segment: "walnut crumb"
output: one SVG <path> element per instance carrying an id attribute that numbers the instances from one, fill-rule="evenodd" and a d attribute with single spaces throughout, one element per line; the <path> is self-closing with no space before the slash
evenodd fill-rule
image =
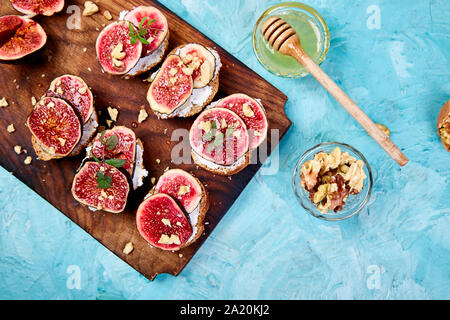
<path id="1" fill-rule="evenodd" d="M 12 133 L 16 131 L 14 125 L 15 124 L 10 124 L 7 128 L 8 133 Z"/>
<path id="2" fill-rule="evenodd" d="M 128 242 L 125 246 L 123 250 L 123 252 L 125 255 L 129 255 L 134 249 L 133 244 L 130 242 Z"/>
<path id="3" fill-rule="evenodd" d="M 159 164 L 161 163 L 161 160 L 160 159 L 156 159 L 156 163 Z"/>
<path id="4" fill-rule="evenodd" d="M 30 165 L 32 161 L 32 160 L 31 156 L 30 156 L 26 157 L 26 159 L 24 160 L 24 164 L 26 165 Z"/>
<path id="5" fill-rule="evenodd" d="M 104 15 L 105 19 L 110 20 L 114 19 L 113 18 L 111 14 L 108 10 L 107 10 L 103 12 L 103 17 Z"/>
<path id="6" fill-rule="evenodd" d="M 148 114 L 145 109 L 141 109 L 138 117 L 138 123 L 142 123 L 143 122 L 148 118 Z"/>
<path id="7" fill-rule="evenodd" d="M 1 108 L 6 107 L 10 106 L 9 105 L 5 97 L 3 97 L 0 101 L 0 106 Z"/>
<path id="8" fill-rule="evenodd" d="M 110 107 L 108 107 L 107 110 L 109 114 L 111 120 L 115 122 L 117 121 L 117 119 L 119 112 L 116 108 Z"/>
<path id="9" fill-rule="evenodd" d="M 14 150 L 16 154 L 20 155 L 22 152 L 22 147 L 18 145 L 16 145 L 15 147 L 14 145 Z"/>
<path id="10" fill-rule="evenodd" d="M 31 100 L 32 106 L 35 106 L 37 102 L 36 98 L 33 96 L 32 95 Z"/>
<path id="11" fill-rule="evenodd" d="M 154 185 L 156 182 L 156 178 L 154 177 L 151 178 L 151 183 Z"/>
<path id="12" fill-rule="evenodd" d="M 83 11 L 83 16 L 90 16 L 98 12 L 99 10 L 98 6 L 93 2 L 91 1 L 86 1 L 84 4 L 85 9 Z"/>

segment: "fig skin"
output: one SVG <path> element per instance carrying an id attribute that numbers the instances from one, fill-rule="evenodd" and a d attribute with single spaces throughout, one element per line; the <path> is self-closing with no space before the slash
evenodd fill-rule
<path id="1" fill-rule="evenodd" d="M 10 0 L 13 7 L 18 11 L 22 13 L 31 17 L 37 15 L 51 16 L 55 13 L 62 11 L 64 7 L 64 0 L 47 0 L 47 7 L 43 2 L 45 1 L 27 0 Z"/>
<path id="2" fill-rule="evenodd" d="M 152 83 L 147 93 L 147 99 L 152 110 L 155 112 L 163 114 L 170 114 L 180 106 L 185 103 L 192 93 L 193 89 L 193 80 L 191 75 L 188 75 L 183 72 L 184 65 L 180 57 L 176 55 L 169 55 L 166 59 Z M 169 80 L 176 77 L 177 79 L 175 83 L 171 83 Z M 176 70 L 175 75 L 169 75 L 172 69 Z M 176 95 L 176 100 L 172 99 Z"/>
<path id="3" fill-rule="evenodd" d="M 260 146 L 266 140 L 269 125 L 264 107 L 256 100 L 242 93 L 237 93 L 219 100 L 215 107 L 222 107 L 233 111 L 241 117 L 246 124 L 250 135 L 250 142 L 249 149 L 253 150 Z M 246 116 L 243 110 L 243 105 L 247 102 L 254 115 L 252 116 Z M 259 132 L 259 137 L 254 133 Z"/>
<path id="4" fill-rule="evenodd" d="M 105 189 L 101 189 L 97 187 L 97 179 L 96 175 L 101 169 L 102 165 L 96 162 L 90 161 L 85 163 L 78 173 L 75 175 L 71 189 L 74 199 L 83 205 L 107 212 L 114 213 L 120 213 L 125 210 L 130 189 L 127 177 L 117 168 L 105 164 L 105 174 L 111 176 L 112 180 L 111 188 Z M 89 195 L 91 198 L 87 199 Z M 98 198 L 101 197 L 102 201 Z"/>
<path id="5" fill-rule="evenodd" d="M 43 97 L 36 105 L 27 120 L 27 126 L 35 139 L 37 144 L 47 153 L 51 155 L 55 158 L 68 156 L 77 145 L 81 138 L 81 123 L 73 108 L 65 101 L 57 98 Z M 53 106 L 49 106 L 52 102 Z M 44 120 L 43 125 L 41 120 Z M 55 150 L 49 150 L 53 148 Z"/>
<path id="6" fill-rule="evenodd" d="M 124 20 L 132 22 L 135 27 L 138 27 L 141 22 L 145 17 L 149 17 L 150 20 L 155 18 L 155 21 L 151 24 L 149 28 L 146 28 L 148 31 L 147 35 L 151 36 L 155 39 L 149 44 L 143 45 L 142 53 L 142 57 L 148 56 L 156 50 L 164 41 L 168 35 L 169 29 L 167 18 L 164 16 L 160 10 L 154 7 L 150 6 L 138 6 L 126 14 Z M 163 30 L 162 32 L 158 31 L 157 38 L 150 28 L 155 28 L 158 29 Z"/>
<path id="7" fill-rule="evenodd" d="M 446 125 L 450 127 L 448 123 L 446 124 L 446 121 L 450 121 L 449 119 L 450 117 L 450 99 L 442 108 L 438 116 L 437 123 L 437 127 L 438 135 L 441 137 L 441 141 L 445 149 L 449 152 L 450 152 L 450 145 L 446 144 L 443 137 L 441 135 L 441 129 Z"/>
<path id="8" fill-rule="evenodd" d="M 7 61 L 18 60 L 39 50 L 46 44 L 47 39 L 47 35 L 44 29 L 37 23 L 27 17 L 11 16 L 0 17 L 0 24 L 8 19 L 12 19 L 17 22 L 17 18 L 21 20 L 21 24 L 18 28 L 14 30 L 17 25 L 16 23 L 12 26 L 12 30 L 5 27 L 3 34 L 3 39 L 0 46 L 0 61 Z M 4 38 L 12 34 L 12 36 L 8 41 Z"/>
<path id="9" fill-rule="evenodd" d="M 153 246 L 166 251 L 178 251 L 183 247 L 192 235 L 192 227 L 188 219 L 181 208 L 171 196 L 164 194 L 154 194 L 142 202 L 137 211 L 136 218 L 137 229 L 142 237 Z M 163 235 L 170 236 L 174 235 L 178 237 L 179 243 L 161 243 L 159 242 Z M 168 220 L 170 224 L 164 223 L 163 219 Z"/>
<path id="10" fill-rule="evenodd" d="M 138 39 L 135 45 L 131 44 L 131 40 L 129 34 L 129 21 L 117 21 L 106 26 L 99 34 L 96 41 L 96 49 L 97 59 L 105 72 L 114 75 L 124 75 L 134 67 L 140 59 L 142 52 L 142 44 Z M 124 64 L 120 67 L 114 67 L 111 54 L 120 42 L 123 46 L 123 50 L 126 54 L 124 58 L 119 61 Z M 137 32 L 136 28 L 134 26 L 135 32 Z"/>

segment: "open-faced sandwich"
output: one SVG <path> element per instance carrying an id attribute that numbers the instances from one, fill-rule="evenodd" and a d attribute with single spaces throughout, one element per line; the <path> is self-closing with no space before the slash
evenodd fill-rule
<path id="1" fill-rule="evenodd" d="M 219 84 L 219 73 L 222 65 L 219 54 L 214 50 L 195 43 L 191 43 L 175 48 L 168 56 L 159 70 L 152 75 L 152 83 L 147 94 L 147 99 L 151 108 L 158 117 L 164 119 L 178 117 L 190 117 L 200 112 L 207 105 L 211 102 L 218 90 Z"/>
<path id="2" fill-rule="evenodd" d="M 209 208 L 209 203 L 207 191 L 201 182 L 191 174 L 179 169 L 169 170 L 161 177 L 156 185 L 151 191 L 148 196 L 139 207 L 137 212 L 136 219 L 137 227 L 142 237 L 152 246 L 164 250 L 177 251 L 194 243 L 204 233 L 204 224 L 205 216 Z"/>
<path id="3" fill-rule="evenodd" d="M 234 94 L 225 98 L 213 103 L 203 112 L 198 117 L 192 126 L 190 132 L 190 142 L 192 149 L 191 155 L 195 163 L 206 170 L 222 175 L 232 175 L 238 173 L 250 164 L 251 152 L 257 148 L 267 138 L 268 124 L 264 108 L 260 102 L 244 94 Z"/>
<path id="4" fill-rule="evenodd" d="M 143 179 L 148 176 L 148 171 L 145 169 L 143 161 L 144 147 L 142 141 L 136 137 L 134 131 L 124 126 L 117 126 L 109 130 L 106 130 L 101 133 L 98 133 L 91 144 L 86 148 L 87 158 L 94 159 L 100 159 L 103 157 L 110 160 L 113 159 L 125 161 L 121 167 L 127 172 L 131 179 L 132 185 L 134 190 L 143 185 Z"/>
<path id="5" fill-rule="evenodd" d="M 75 156 L 81 153 L 83 149 L 87 146 L 95 134 L 98 126 L 97 115 L 95 111 L 92 92 L 87 85 L 81 78 L 71 75 L 64 75 L 53 80 L 48 90 L 45 95 L 40 101 L 36 103 L 33 110 L 27 120 L 27 125 L 32 134 L 32 145 L 39 159 L 46 161 L 68 157 Z"/>
<path id="6" fill-rule="evenodd" d="M 81 168 L 74 178 L 72 189 L 73 197 L 82 204 L 87 206 L 93 211 L 102 211 L 116 213 L 120 213 L 125 209 L 127 202 L 127 198 L 131 188 L 136 189 L 143 185 L 143 179 L 148 176 L 148 171 L 144 169 L 143 160 L 143 144 L 131 129 L 122 126 L 118 126 L 108 130 L 103 131 L 97 135 L 93 141 L 86 149 L 87 156 Z"/>
<path id="7" fill-rule="evenodd" d="M 96 42 L 96 48 L 97 58 L 102 67 L 105 72 L 115 75 L 122 75 L 125 77 L 133 77 L 149 71 L 163 60 L 169 46 L 169 29 L 167 19 L 157 8 L 149 6 L 139 6 L 128 12 L 124 12 L 120 20 L 110 24 L 101 31 Z"/>

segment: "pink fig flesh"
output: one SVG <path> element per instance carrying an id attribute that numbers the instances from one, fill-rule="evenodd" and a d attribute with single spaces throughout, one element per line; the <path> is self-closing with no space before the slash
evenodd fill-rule
<path id="1" fill-rule="evenodd" d="M 47 40 L 47 36 L 43 28 L 38 24 L 32 20 L 24 17 L 12 16 L 4 16 L 0 18 L 0 31 L 2 35 L 2 38 L 0 42 L 0 60 L 17 60 L 42 48 L 45 44 Z M 18 27 L 18 18 L 21 22 Z"/>
<path id="2" fill-rule="evenodd" d="M 72 186 L 72 194 L 77 201 L 94 209 L 101 210 L 113 213 L 120 213 L 125 209 L 129 192 L 129 185 L 126 176 L 116 168 L 105 164 L 104 166 L 96 162 L 87 162 L 79 172 L 75 176 Z M 97 175 L 100 171 L 104 177 L 110 177 L 111 180 L 110 187 L 105 189 L 99 187 Z"/>
<path id="3" fill-rule="evenodd" d="M 63 100 L 55 98 L 45 97 L 38 102 L 27 120 L 27 126 L 33 135 L 46 152 L 56 157 L 64 157 L 70 154 L 78 143 L 81 137 L 81 124 L 73 108 Z"/>
<path id="4" fill-rule="evenodd" d="M 62 99 L 72 105 L 82 119 L 82 123 L 85 124 L 89 119 L 94 111 L 93 95 L 86 83 L 79 77 L 71 75 L 64 75 L 53 80 L 46 95 L 50 97 L 54 97 Z"/>
<path id="5" fill-rule="evenodd" d="M 64 5 L 64 0 L 10 0 L 11 3 L 16 10 L 27 15 L 41 15 L 50 16 L 57 12 L 59 12 L 63 9 Z"/>
<path id="6" fill-rule="evenodd" d="M 178 200 L 188 213 L 190 213 L 198 207 L 202 197 L 202 189 L 196 178 L 185 171 L 178 169 L 173 169 L 166 172 L 160 177 L 155 189 L 157 193 L 163 193 L 169 195 Z"/>
<path id="7" fill-rule="evenodd" d="M 153 246 L 165 250 L 177 251 L 187 242 L 193 233 L 192 226 L 182 210 L 178 205 L 173 198 L 165 194 L 156 194 L 146 199 L 139 207 L 136 217 L 137 228 L 142 237 Z"/>
<path id="8" fill-rule="evenodd" d="M 194 83 L 194 88 L 202 88 L 209 84 L 213 78 L 215 73 L 216 61 L 215 57 L 208 49 L 203 46 L 199 44 L 191 43 L 193 44 L 188 44 L 181 48 L 179 54 L 185 64 L 190 68 L 192 68 L 193 72 L 192 75 Z"/>
<path id="9" fill-rule="evenodd" d="M 124 18 L 124 20 L 132 22 L 134 26 L 138 27 L 144 20 L 143 26 L 147 31 L 145 38 L 150 44 L 143 44 L 142 56 L 148 56 L 158 48 L 162 43 L 166 37 L 169 29 L 167 20 L 165 16 L 157 8 L 150 6 L 139 6 L 129 12 Z"/>
<path id="10" fill-rule="evenodd" d="M 231 165 L 247 153 L 249 149 L 249 137 L 247 128 L 243 120 L 237 114 L 230 110 L 223 108 L 213 108 L 206 110 L 198 116 L 191 128 L 190 133 L 190 143 L 193 150 L 204 159 L 211 161 L 217 164 L 226 166 Z"/>
<path id="11" fill-rule="evenodd" d="M 185 73 L 184 68 L 185 67 L 179 56 L 175 55 L 170 55 L 165 61 L 158 72 L 149 89 L 147 95 L 147 99 L 152 109 L 157 112 L 165 114 L 170 114 L 187 101 L 193 90 L 193 80 L 191 75 Z"/>
<path id="12" fill-rule="evenodd" d="M 258 147 L 267 137 L 268 123 L 265 111 L 259 103 L 245 94 L 233 94 L 219 101 L 219 102 L 216 106 L 228 109 L 239 115 L 245 123 L 249 132 L 250 140 L 249 149 L 252 150 Z"/>
<path id="13" fill-rule="evenodd" d="M 131 42 L 129 27 L 129 22 L 125 21 L 119 21 L 110 24 L 101 31 L 96 42 L 96 50 L 97 58 L 102 67 L 105 72 L 115 75 L 120 75 L 124 74 L 133 68 L 137 63 L 141 56 L 142 50 L 142 44 L 138 39 L 134 45 Z"/>
<path id="14" fill-rule="evenodd" d="M 92 146 L 92 154 L 100 160 L 104 155 L 106 159 L 118 159 L 127 160 L 123 168 L 123 169 L 128 171 L 131 176 L 134 169 L 134 165 L 136 153 L 136 137 L 135 133 L 131 129 L 121 126 L 117 126 L 110 130 L 107 130 L 104 135 L 104 141 L 106 141 L 112 136 L 117 136 L 117 144 L 113 149 L 109 149 L 103 145 L 100 141 L 101 137 L 101 133 L 98 133 L 96 137 L 94 138 Z"/>

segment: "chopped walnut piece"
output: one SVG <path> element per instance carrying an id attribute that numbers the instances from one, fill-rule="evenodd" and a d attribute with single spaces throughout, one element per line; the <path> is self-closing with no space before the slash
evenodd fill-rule
<path id="1" fill-rule="evenodd" d="M 0 98 L 0 106 L 1 108 L 6 107 L 10 106 L 9 105 L 5 97 L 4 96 L 1 100 Z"/>
<path id="2" fill-rule="evenodd" d="M 132 243 L 133 242 L 128 242 L 125 246 L 123 250 L 123 252 L 125 255 L 129 255 L 134 249 L 134 247 Z"/>
<path id="3" fill-rule="evenodd" d="M 32 95 L 31 100 L 32 106 L 35 106 L 37 102 L 36 98 L 33 96 Z"/>
<path id="4" fill-rule="evenodd" d="M 244 103 L 242 109 L 243 107 L 243 114 L 247 117 L 253 117 L 255 116 L 254 111 L 253 111 L 248 103 Z"/>
<path id="5" fill-rule="evenodd" d="M 108 107 L 107 110 L 109 114 L 111 120 L 115 122 L 117 121 L 117 119 L 119 112 L 116 108 L 110 107 Z"/>
<path id="6" fill-rule="evenodd" d="M 188 186 L 180 186 L 179 190 L 178 191 L 178 196 L 182 196 L 190 192 L 190 187 Z"/>
<path id="7" fill-rule="evenodd" d="M 125 58 L 126 54 L 123 50 L 123 43 L 119 42 L 114 48 L 111 52 L 110 57 L 117 60 L 122 60 Z"/>
<path id="8" fill-rule="evenodd" d="M 8 133 L 14 133 L 16 131 L 14 125 L 15 124 L 10 124 L 7 128 Z"/>
<path id="9" fill-rule="evenodd" d="M 20 155 L 22 152 L 22 147 L 18 145 L 16 145 L 15 147 L 14 145 L 14 150 L 16 154 Z"/>
<path id="10" fill-rule="evenodd" d="M 138 117 L 138 123 L 142 123 L 143 122 L 148 118 L 148 114 L 145 109 L 141 109 Z"/>
<path id="11" fill-rule="evenodd" d="M 212 125 L 211 121 L 201 121 L 198 127 L 200 129 L 204 131 L 205 132 L 209 132 L 211 130 L 212 126 Z"/>
<path id="12" fill-rule="evenodd" d="M 179 245 L 182 243 L 177 235 L 170 235 L 170 238 L 168 235 L 164 234 L 162 234 L 158 243 L 163 244 L 172 245 L 170 244 L 175 244 Z"/>
<path id="13" fill-rule="evenodd" d="M 93 2 L 91 1 L 86 1 L 84 4 L 83 16 L 90 16 L 98 12 L 99 10 L 98 6 Z"/>
<path id="14" fill-rule="evenodd" d="M 166 219 L 164 218 L 160 221 L 165 225 L 171 227 L 171 223 L 169 219 Z"/>
<path id="15" fill-rule="evenodd" d="M 103 12 L 103 17 L 104 15 L 105 19 L 110 20 L 114 19 L 113 18 L 111 14 L 108 10 L 107 10 Z"/>
<path id="16" fill-rule="evenodd" d="M 24 160 L 24 164 L 26 165 L 30 165 L 32 161 L 32 160 L 31 156 L 30 156 L 26 157 L 26 159 Z"/>

